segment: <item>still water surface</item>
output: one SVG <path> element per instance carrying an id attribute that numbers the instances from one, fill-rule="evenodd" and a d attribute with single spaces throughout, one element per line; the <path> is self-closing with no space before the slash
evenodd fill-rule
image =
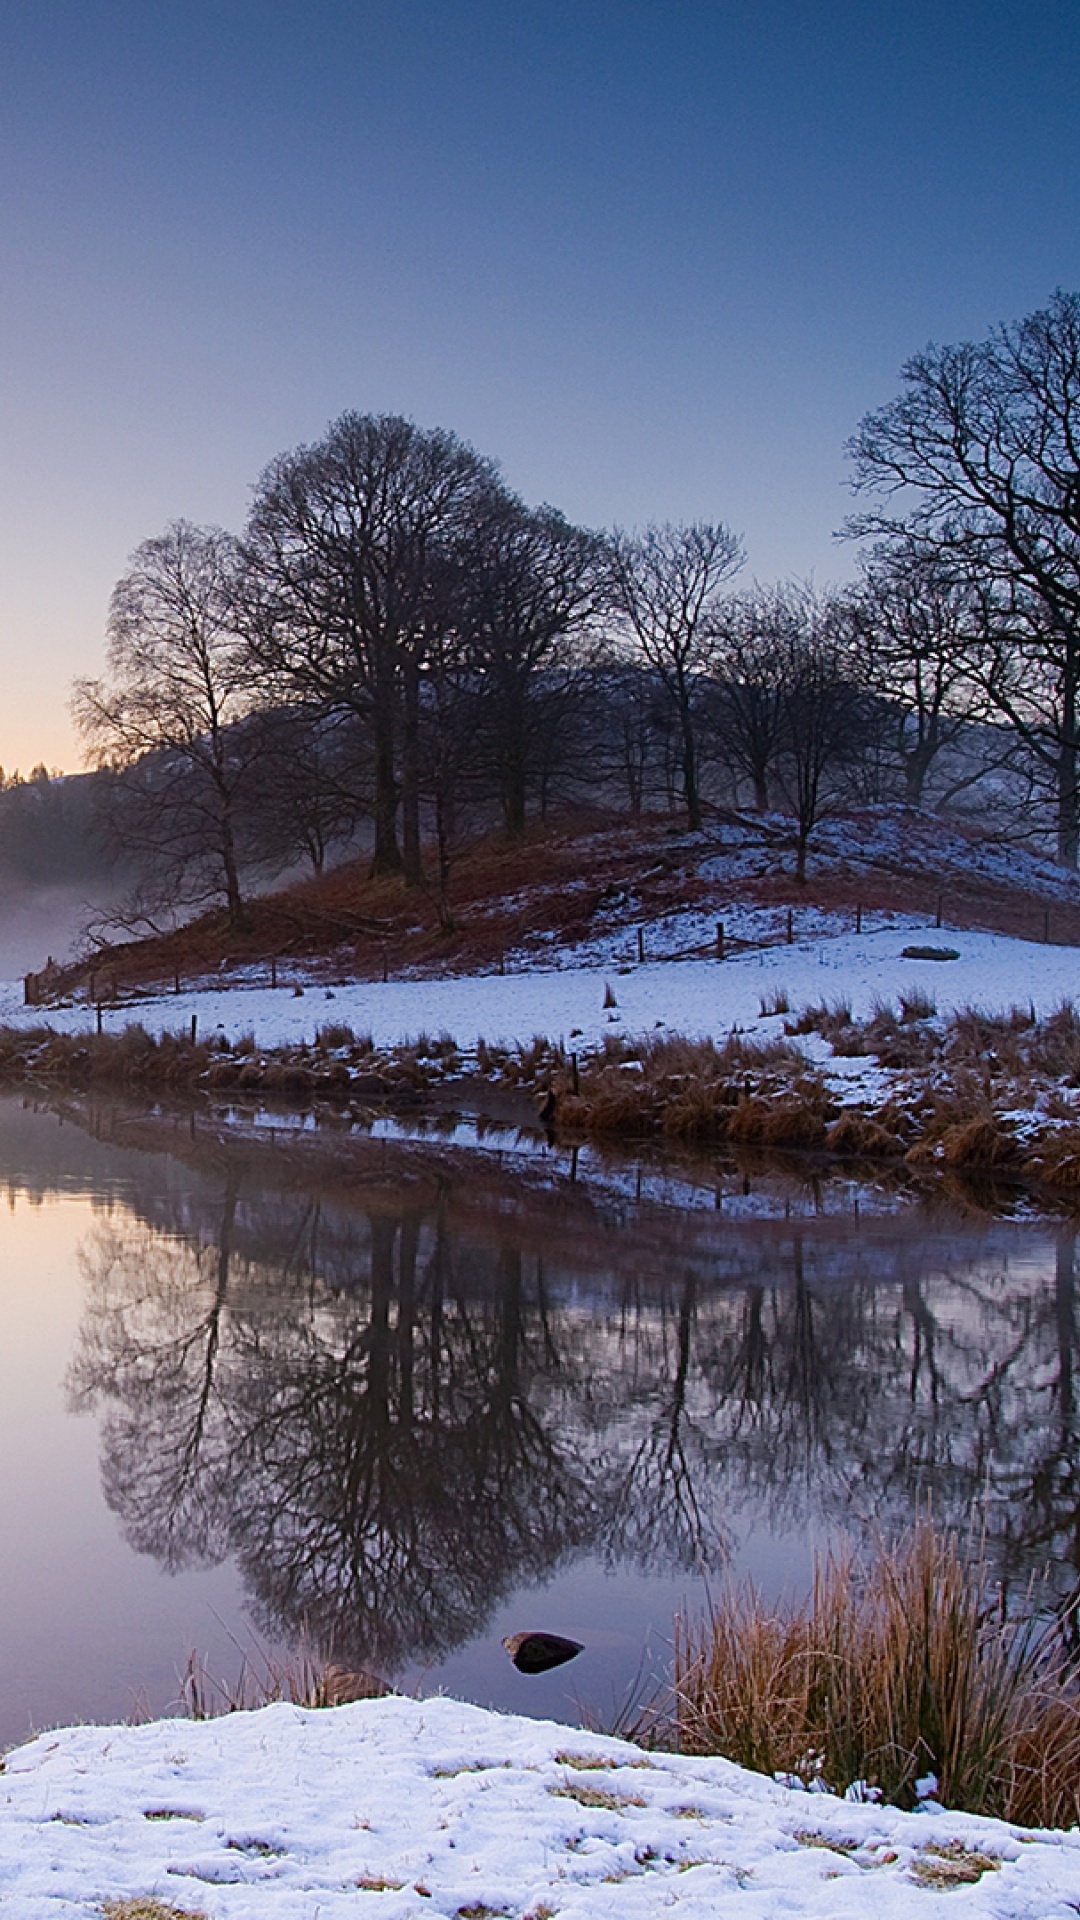
<path id="1" fill-rule="evenodd" d="M 867 1210 L 858 1193 L 796 1188 L 688 1209 L 636 1198 L 631 1178 L 591 1187 L 486 1155 L 446 1154 L 414 1142 L 329 1143 L 304 1155 L 295 1141 L 218 1140 L 191 1117 L 40 1108 L 0 1099 L 0 1483 L 0 1745 L 54 1722 L 167 1710 L 191 1649 L 228 1676 L 244 1647 L 290 1648 L 303 1634 L 341 1661 L 506 1707 L 576 1719 L 580 1702 L 609 1720 L 644 1667 L 663 1668 L 676 1609 L 697 1609 L 728 1574 L 750 1572 L 769 1593 L 802 1588 L 822 1544 L 902 1524 L 930 1498 L 939 1517 L 965 1522 L 979 1503 L 998 1573 L 1012 1584 L 1047 1566 L 1059 1597 L 1072 1593 L 1080 1566 L 1075 1231 L 1066 1225 L 989 1219 L 947 1204 Z M 505 1632 L 539 1625 L 586 1642 L 575 1666 L 532 1681 L 516 1674 L 497 1643 Z"/>

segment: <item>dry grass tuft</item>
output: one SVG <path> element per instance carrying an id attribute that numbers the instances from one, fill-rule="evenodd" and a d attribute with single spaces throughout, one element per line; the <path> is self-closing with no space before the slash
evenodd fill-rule
<path id="1" fill-rule="evenodd" d="M 211 1675 L 198 1653 L 190 1653 L 181 1688 L 181 1707 L 193 1720 L 205 1720 L 238 1711 L 246 1711 L 280 1701 L 314 1709 L 329 1708 L 388 1695 L 394 1690 L 384 1681 L 365 1670 L 354 1670 L 320 1659 L 306 1648 L 286 1660 L 279 1661 L 258 1645 L 252 1653 L 244 1649 L 237 1679 L 227 1681 Z"/>
<path id="2" fill-rule="evenodd" d="M 672 1036 L 636 1041 L 609 1035 L 602 1049 L 581 1061 L 575 1093 L 571 1063 L 554 1055 L 543 1064 L 557 1093 L 559 1122 L 588 1131 L 644 1137 L 662 1133 L 674 1138 L 722 1141 L 734 1138 L 764 1144 L 818 1145 L 823 1136 L 825 1112 L 833 1117 L 822 1082 L 810 1071 L 804 1054 L 786 1038 L 759 1042 L 735 1032 L 719 1043 Z"/>
<path id="3" fill-rule="evenodd" d="M 810 1004 L 792 1021 L 787 1024 L 785 1031 L 791 1035 L 817 1033 L 827 1040 L 839 1051 L 837 1041 L 854 1025 L 850 1001 L 838 1000 L 830 1003 L 822 1002 Z"/>
<path id="4" fill-rule="evenodd" d="M 1023 1170 L 1026 1176 L 1051 1186 L 1068 1190 L 1080 1187 L 1080 1129 L 1074 1126 L 1060 1129 L 1043 1136 L 1036 1151 L 1028 1155 L 1023 1164 Z"/>
<path id="5" fill-rule="evenodd" d="M 1018 1149 L 1015 1139 L 991 1114 L 972 1118 L 960 1124 L 949 1127 L 941 1137 L 941 1156 L 947 1166 L 956 1168 L 1008 1166 L 1016 1161 Z"/>
<path id="6" fill-rule="evenodd" d="M 856 1157 L 895 1158 L 904 1154 L 907 1145 L 898 1133 L 881 1124 L 879 1120 L 856 1109 L 843 1110 L 839 1117 L 828 1129 L 825 1135 L 825 1145 L 831 1152 Z"/>
<path id="7" fill-rule="evenodd" d="M 900 1020 L 903 1024 L 912 1024 L 936 1018 L 937 1008 L 933 998 L 922 989 L 917 987 L 902 991 L 899 997 Z"/>
<path id="8" fill-rule="evenodd" d="M 644 1807 L 647 1803 L 642 1795 L 617 1791 L 567 1780 L 563 1785 L 550 1789 L 555 1796 L 568 1798 L 585 1807 L 613 1811 L 621 1811 L 629 1807 Z"/>
<path id="9" fill-rule="evenodd" d="M 768 1608 L 752 1586 L 730 1591 L 699 1624 L 677 1623 L 676 1680 L 681 1745 L 686 1752 L 717 1752 L 765 1774 L 782 1773 L 844 1791 L 858 1782 L 874 1787 L 889 1801 L 911 1806 L 920 1775 L 937 1775 L 940 1797 L 947 1805 L 1033 1824 L 1067 1824 L 1080 1817 L 1080 1704 L 1075 1675 L 1056 1648 L 986 1603 L 986 1567 L 961 1551 L 954 1539 L 923 1523 L 902 1548 L 879 1548 L 869 1565 L 860 1569 L 851 1557 L 829 1557 L 817 1566 L 811 1597 L 802 1605 Z"/>
<path id="10" fill-rule="evenodd" d="M 760 1018 L 770 1018 L 788 1014 L 790 1010 L 790 1000 L 787 990 L 777 986 L 761 996 L 759 1003 Z"/>
<path id="11" fill-rule="evenodd" d="M 957 1840 L 940 1845 L 930 1844 L 920 1850 L 911 1865 L 911 1875 L 922 1885 L 943 1890 L 962 1885 L 975 1884 L 988 1871 L 998 1871 L 1002 1860 L 979 1850 L 968 1848 Z"/>
<path id="12" fill-rule="evenodd" d="M 124 1898 L 107 1899 L 102 1902 L 100 1910 L 104 1920 L 209 1920 L 203 1910 L 183 1909 L 163 1902 L 152 1896 L 136 1896 Z"/>

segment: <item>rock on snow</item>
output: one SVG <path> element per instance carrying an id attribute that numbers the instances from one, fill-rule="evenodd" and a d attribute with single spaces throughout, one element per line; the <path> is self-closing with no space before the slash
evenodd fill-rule
<path id="1" fill-rule="evenodd" d="M 907 1813 L 788 1789 L 722 1760 L 647 1754 L 622 1742 L 449 1701 L 389 1698 L 319 1712 L 280 1704 L 203 1723 L 169 1720 L 133 1727 L 79 1727 L 47 1733 L 7 1756 L 0 1782 L 0 1910 L 6 1920 L 100 1916 L 100 1902 L 150 1894 L 169 1907 L 226 1920 L 333 1920 L 367 1914 L 379 1920 L 494 1920 L 494 1916 L 649 1916 L 673 1911 L 689 1920 L 869 1917 L 902 1920 L 936 1911 L 947 1893 L 967 1920 L 1074 1920 L 1080 1900 L 1080 1833 L 1028 1833 L 1001 1822 L 935 1810 Z"/>

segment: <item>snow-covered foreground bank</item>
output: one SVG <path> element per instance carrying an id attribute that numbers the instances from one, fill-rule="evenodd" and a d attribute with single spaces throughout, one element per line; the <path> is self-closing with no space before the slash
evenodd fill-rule
<path id="1" fill-rule="evenodd" d="M 383 1047 L 424 1034 L 449 1033 L 465 1048 L 482 1036 L 490 1042 L 527 1042 L 538 1034 L 590 1046 L 612 1030 L 635 1035 L 663 1028 L 697 1038 L 752 1026 L 775 994 L 784 993 L 794 1010 L 810 1002 L 848 1000 L 856 1017 L 866 1016 L 877 1000 L 893 1001 L 916 986 L 932 995 L 941 1013 L 971 1004 L 989 1012 L 1032 1003 L 1038 1013 L 1050 1013 L 1066 999 L 1080 998 L 1080 950 L 986 933 L 931 933 L 899 925 L 881 931 L 827 937 L 732 958 L 646 964 L 623 971 L 581 967 L 427 979 L 352 982 L 329 987 L 308 985 L 299 996 L 292 985 L 276 987 L 238 983 L 135 1001 L 104 1011 L 106 1031 L 137 1020 L 152 1032 L 187 1029 L 196 1014 L 200 1038 L 222 1029 L 231 1040 L 253 1033 L 260 1049 L 310 1041 L 327 1022 L 343 1022 Z M 31 1026 L 46 1023 L 65 1033 L 89 1030 L 95 1011 L 84 1003 L 44 1009 L 23 1007 L 21 982 L 0 983 L 0 1024 Z M 902 949 L 912 943 L 949 946 L 960 954 L 952 961 L 905 960 Z M 609 982 L 618 1005 L 604 1008 Z"/>
<path id="2" fill-rule="evenodd" d="M 649 1916 L 674 1911 L 696 1920 L 729 1914 L 755 1920 L 864 1916 L 892 1920 L 937 1910 L 946 1895 L 970 1920 L 1074 1920 L 1080 1904 L 1080 1832 L 1032 1834 L 996 1821 L 933 1810 L 910 1814 L 789 1790 L 720 1760 L 647 1754 L 619 1742 L 453 1702 L 388 1698 L 321 1712 L 280 1705 L 205 1723 L 171 1720 L 134 1727 L 82 1727 L 48 1733 L 8 1756 L 0 1784 L 0 1909 L 7 1920 L 100 1916 L 103 1902 L 141 1896 L 215 1920 L 328 1920 L 360 1914 L 494 1920 L 496 1916 Z"/>

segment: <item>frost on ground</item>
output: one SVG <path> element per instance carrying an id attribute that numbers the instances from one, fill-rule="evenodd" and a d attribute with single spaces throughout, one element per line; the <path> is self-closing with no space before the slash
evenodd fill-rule
<path id="1" fill-rule="evenodd" d="M 911 1814 L 789 1789 L 723 1761 L 644 1752 L 617 1741 L 458 1703 L 389 1698 L 321 1712 L 280 1705 L 200 1723 L 174 1720 L 121 1728 L 80 1727 L 48 1733 L 8 1756 L 0 1784 L 0 1909 L 7 1920 L 100 1916 L 103 1902 L 153 1896 L 165 1906 L 221 1920 L 336 1920 L 336 1915 L 496 1920 L 496 1916 L 638 1916 L 674 1911 L 695 1920 L 716 1916 L 897 1920 L 932 1911 L 958 1888 L 957 1910 L 973 1920 L 1074 1920 L 1080 1904 L 1080 1833 L 1029 1833 L 998 1821 L 930 1809 Z"/>

